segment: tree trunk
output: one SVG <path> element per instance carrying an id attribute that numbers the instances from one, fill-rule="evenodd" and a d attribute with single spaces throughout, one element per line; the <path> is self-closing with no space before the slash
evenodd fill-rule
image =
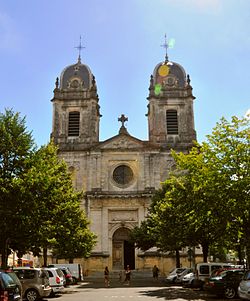
<path id="1" fill-rule="evenodd" d="M 8 239 L 4 241 L 4 243 L 3 247 L 1 251 L 1 268 L 6 269 L 8 264 Z"/>
<path id="2" fill-rule="evenodd" d="M 1 251 L 1 268 L 4 269 L 7 267 L 7 261 L 8 261 L 6 249 L 4 246 L 3 249 Z"/>
<path id="3" fill-rule="evenodd" d="M 207 262 L 208 260 L 208 255 L 209 247 L 207 243 L 203 243 L 202 245 L 203 257 L 203 262 Z"/>
<path id="4" fill-rule="evenodd" d="M 176 268 L 180 268 L 180 254 L 178 249 L 175 250 L 176 256 Z"/>
<path id="5" fill-rule="evenodd" d="M 43 266 L 45 266 L 46 268 L 47 264 L 47 247 L 44 247 L 43 250 L 43 262 L 44 260 Z"/>
<path id="6" fill-rule="evenodd" d="M 247 239 L 246 246 L 246 268 L 249 269 L 250 265 L 250 243 Z"/>

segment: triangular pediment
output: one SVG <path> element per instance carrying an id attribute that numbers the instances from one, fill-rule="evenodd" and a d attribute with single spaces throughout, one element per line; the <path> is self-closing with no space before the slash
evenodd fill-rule
<path id="1" fill-rule="evenodd" d="M 127 134 L 120 134 L 116 136 L 115 136 L 100 143 L 98 148 L 103 149 L 136 149 L 145 147 L 145 142 Z"/>

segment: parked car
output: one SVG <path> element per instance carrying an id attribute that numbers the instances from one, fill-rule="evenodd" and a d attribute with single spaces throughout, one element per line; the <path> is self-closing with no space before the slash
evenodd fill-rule
<path id="1" fill-rule="evenodd" d="M 194 278 L 192 287 L 197 288 L 201 288 L 202 290 L 204 285 L 208 280 L 209 278 L 212 274 L 215 271 L 223 269 L 228 269 L 233 267 L 233 265 L 229 263 L 213 262 L 205 262 L 203 263 L 197 263 L 195 269 L 195 280 Z"/>
<path id="2" fill-rule="evenodd" d="M 63 292 L 66 281 L 63 272 L 58 268 L 42 268 L 47 271 L 49 276 L 49 283 L 52 289 L 51 293 L 50 295 L 52 296 Z"/>
<path id="3" fill-rule="evenodd" d="M 240 281 L 238 289 L 238 296 L 243 299 L 250 300 L 250 270 L 246 270 L 243 276 L 241 281 Z"/>
<path id="4" fill-rule="evenodd" d="M 21 301 L 22 299 L 22 291 L 21 284 L 19 280 L 15 275 L 13 272 L 10 272 L 0 271 L 0 300 L 3 301 Z"/>
<path id="5" fill-rule="evenodd" d="M 166 278 L 167 279 L 165 279 L 167 283 L 175 283 L 178 275 L 184 272 L 187 268 L 174 268 L 176 269 L 172 270 Z"/>
<path id="6" fill-rule="evenodd" d="M 183 286 L 186 287 L 193 287 L 193 283 L 195 278 L 195 273 L 193 272 L 191 272 L 183 276 L 182 283 Z"/>
<path id="7" fill-rule="evenodd" d="M 13 269 L 14 273 L 15 272 L 19 279 L 22 285 L 23 294 L 23 298 L 28 300 L 29 301 L 35 301 L 42 298 L 47 297 L 50 295 L 52 289 L 51 288 L 49 284 L 49 279 L 48 272 L 42 269 L 38 268 L 20 267 L 18 267 Z"/>
<path id="8" fill-rule="evenodd" d="M 184 276 L 192 272 L 194 270 L 191 268 L 187 268 L 182 272 L 177 274 L 177 278 L 176 278 L 175 282 L 178 283 L 182 284 Z"/>
<path id="9" fill-rule="evenodd" d="M 59 268 L 66 267 L 68 268 L 72 276 L 73 280 L 73 281 L 76 285 L 76 283 L 83 280 L 83 274 L 82 269 L 80 264 L 76 263 L 63 263 L 59 264 L 52 264 L 48 266 L 51 267 L 55 267 Z"/>
<path id="10" fill-rule="evenodd" d="M 237 295 L 238 287 L 244 273 L 244 269 L 225 269 L 217 273 L 217 275 L 210 277 L 207 283 L 205 283 L 204 288 L 208 293 L 222 297 L 222 296 L 228 299 L 232 299 L 236 297 Z"/>
<path id="11" fill-rule="evenodd" d="M 66 281 L 65 286 L 67 286 L 73 284 L 74 280 L 73 282 L 73 278 L 72 275 L 70 271 L 67 267 L 61 267 L 59 268 L 63 273 Z"/>

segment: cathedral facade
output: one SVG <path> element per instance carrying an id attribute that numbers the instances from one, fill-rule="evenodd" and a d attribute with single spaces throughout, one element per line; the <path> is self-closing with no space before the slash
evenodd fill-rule
<path id="1" fill-rule="evenodd" d="M 196 134 L 194 126 L 193 103 L 194 98 L 190 83 L 190 79 L 181 65 L 169 61 L 166 54 L 165 60 L 156 65 L 150 78 L 147 108 L 148 130 L 148 140 L 144 141 L 130 135 L 125 126 L 127 119 L 122 113 L 118 120 L 122 123 L 118 134 L 104 141 L 99 140 L 100 107 L 95 78 L 89 67 L 81 62 L 80 55 L 77 63 L 66 67 L 57 81 L 52 101 L 53 105 L 53 124 L 51 136 L 59 148 L 59 154 L 67 163 L 76 189 L 84 191 L 82 205 L 90 222 L 91 229 L 97 236 L 97 243 L 90 257 L 84 261 L 84 270 L 103 270 L 106 265 L 112 270 L 120 270 L 129 264 L 132 269 L 144 269 L 152 265 L 152 257 L 133 247 L 129 242 L 129 233 L 134 227 L 139 225 L 146 218 L 152 195 L 156 189 L 160 188 L 160 183 L 167 178 L 170 170 L 174 168 L 175 163 L 171 155 L 171 149 L 180 152 L 188 152 L 196 138 Z"/>

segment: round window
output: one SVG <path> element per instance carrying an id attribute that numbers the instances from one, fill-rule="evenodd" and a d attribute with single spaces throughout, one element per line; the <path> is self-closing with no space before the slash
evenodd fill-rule
<path id="1" fill-rule="evenodd" d="M 116 183 L 122 185 L 126 185 L 130 183 L 133 179 L 133 172 L 131 168 L 129 166 L 125 165 L 121 165 L 117 167 L 116 167 L 113 172 L 113 178 Z"/>

